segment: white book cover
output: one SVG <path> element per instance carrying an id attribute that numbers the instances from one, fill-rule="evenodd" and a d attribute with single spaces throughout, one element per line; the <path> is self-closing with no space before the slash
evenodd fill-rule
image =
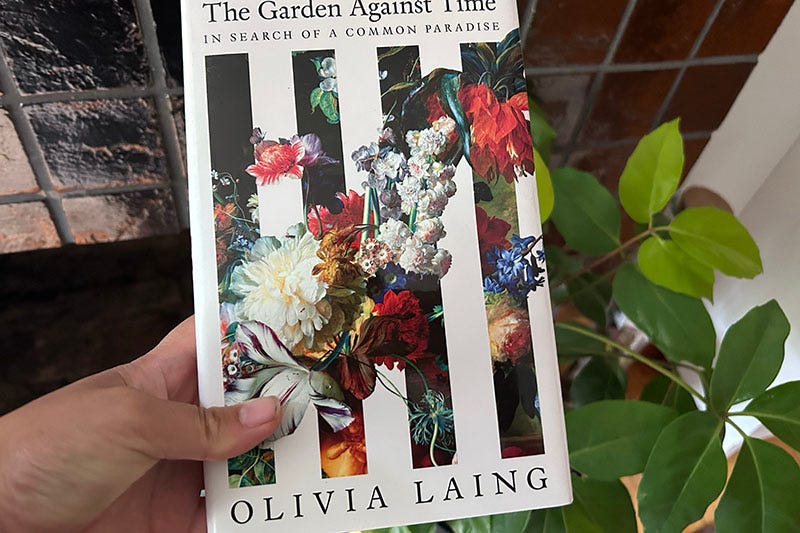
<path id="1" fill-rule="evenodd" d="M 537 200 L 534 160 L 516 6 L 511 0 L 418 0 L 385 2 L 296 0 L 183 1 L 186 109 L 200 401 L 205 406 L 228 405 L 261 396 L 277 396 L 282 402 L 282 423 L 274 436 L 240 457 L 205 465 L 206 501 L 210 531 L 338 532 L 419 523 L 563 505 L 572 501 L 558 370 Z"/>

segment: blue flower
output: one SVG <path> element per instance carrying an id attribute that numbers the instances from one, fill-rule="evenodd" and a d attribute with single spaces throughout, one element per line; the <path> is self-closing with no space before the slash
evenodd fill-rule
<path id="1" fill-rule="evenodd" d="M 513 234 L 511 238 L 511 242 L 514 248 L 517 248 L 521 251 L 523 251 L 529 247 L 536 239 L 532 236 L 521 238 L 518 234 Z"/>
<path id="2" fill-rule="evenodd" d="M 483 287 L 484 291 L 489 293 L 498 294 L 505 290 L 495 278 L 491 276 L 487 276 L 484 280 L 484 284 Z"/>
<path id="3" fill-rule="evenodd" d="M 524 274 L 526 268 L 529 264 L 527 260 L 522 256 L 520 249 L 515 248 L 508 250 L 500 250 L 496 262 L 497 273 L 501 283 L 505 285 L 512 282 L 514 278 L 518 278 Z"/>

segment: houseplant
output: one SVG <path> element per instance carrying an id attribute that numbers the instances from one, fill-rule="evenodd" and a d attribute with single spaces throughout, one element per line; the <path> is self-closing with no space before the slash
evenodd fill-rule
<path id="1" fill-rule="evenodd" d="M 534 143 L 545 157 L 536 156 L 542 217 L 563 237 L 564 245 L 546 247 L 559 359 L 569 387 L 566 418 L 575 501 L 568 507 L 397 528 L 386 531 L 415 533 L 436 531 L 615 532 L 637 531 L 636 513 L 620 477 L 642 473 L 638 494 L 638 515 L 646 532 L 675 532 L 701 518 L 710 503 L 722 495 L 714 517 L 717 531 L 777 532 L 794 530 L 800 521 L 800 509 L 793 497 L 800 485 L 800 468 L 788 453 L 770 442 L 746 435 L 736 423 L 742 416 L 754 416 L 790 447 L 800 450 L 800 380 L 770 387 L 781 366 L 790 324 L 774 299 L 750 310 L 724 333 L 720 343 L 702 299 L 712 299 L 716 272 L 749 279 L 763 272 L 758 248 L 747 230 L 731 213 L 712 207 L 677 208 L 673 199 L 683 173 L 684 153 L 678 120 L 666 123 L 641 139 L 619 179 L 619 201 L 590 174 L 567 167 L 548 172 L 545 162 L 552 130 L 533 117 Z M 620 361 L 633 361 L 656 372 L 637 400 L 623 400 L 626 376 Z M 628 347 L 616 334 L 611 317 L 622 312 L 652 343 L 647 355 Z M 740 432 L 744 442 L 729 479 L 721 440 L 727 431 Z M 621 220 L 624 215 L 635 223 L 634 234 L 621 238 Z"/>

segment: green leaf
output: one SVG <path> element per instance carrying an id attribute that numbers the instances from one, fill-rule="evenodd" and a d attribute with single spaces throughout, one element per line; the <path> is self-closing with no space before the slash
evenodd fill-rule
<path id="1" fill-rule="evenodd" d="M 647 402 L 619 400 L 607 400 L 587 405 L 566 414 L 566 422 L 571 466 L 590 477 L 602 480 L 615 480 L 622 476 L 638 473 L 644 469 L 650 450 L 661 432 L 678 414 L 672 409 Z"/>
<path id="2" fill-rule="evenodd" d="M 523 532 L 527 526 L 530 519 L 531 513 L 530 511 L 523 511 L 521 512 L 517 512 L 501 514 L 491 516 L 490 523 L 490 532 Z"/>
<path id="3" fill-rule="evenodd" d="M 684 164 L 683 142 L 679 129 L 679 118 L 662 125 L 641 139 L 627 162 L 619 181 L 619 192 L 621 203 L 628 214 L 637 222 L 647 223 L 652 215 L 662 210 L 675 192 L 682 176 Z"/>
<path id="4" fill-rule="evenodd" d="M 669 226 L 669 232 L 675 243 L 691 256 L 699 261 L 728 275 L 743 278 L 752 278 L 763 271 L 759 250 L 748 230 L 731 213 L 712 207 L 699 207 L 687 209 L 676 216 Z"/>
<path id="5" fill-rule="evenodd" d="M 572 479 L 574 502 L 570 505 L 562 508 L 534 511 L 526 533 L 543 532 L 570 532 L 581 533 L 590 532 L 613 533 L 635 533 L 637 530 L 635 514 L 629 494 L 620 480 L 608 481 L 600 481 L 589 478 L 583 478 L 573 475 Z M 495 529 L 495 533 L 515 532 L 519 530 L 505 529 Z"/>
<path id="6" fill-rule="evenodd" d="M 533 145 L 538 151 L 546 162 L 549 161 L 550 157 L 552 143 L 557 136 L 557 132 L 551 127 L 544 112 L 541 107 L 529 97 L 530 122 Z"/>
<path id="7" fill-rule="evenodd" d="M 569 293 L 576 308 L 602 328 L 606 328 L 608 309 L 610 305 L 612 293 L 611 283 L 606 279 L 591 273 L 587 273 L 567 283 L 567 288 Z"/>
<path id="8" fill-rule="evenodd" d="M 241 474 L 236 474 L 234 475 L 229 475 L 228 478 L 228 484 L 229 488 L 235 489 L 240 487 L 242 476 Z"/>
<path id="9" fill-rule="evenodd" d="M 492 533 L 491 526 L 491 516 L 482 516 L 480 517 L 470 518 L 446 522 L 455 533 Z"/>
<path id="10" fill-rule="evenodd" d="M 746 408 L 743 414 L 754 416 L 760 421 L 776 436 L 795 449 L 800 451 L 800 400 L 800 381 L 792 381 L 770 389 L 754 399 Z"/>
<path id="11" fill-rule="evenodd" d="M 765 304 L 751 309 L 745 316 L 730 327 L 723 338 L 716 363 L 711 377 L 710 392 L 711 405 L 720 412 L 726 411 L 731 405 L 751 398 L 762 393 L 776 377 L 784 358 L 784 345 L 790 330 L 790 325 L 782 309 L 774 299 Z"/>
<path id="12" fill-rule="evenodd" d="M 640 396 L 640 400 L 654 403 L 666 406 L 675 409 L 680 415 L 698 409 L 691 394 L 666 376 L 658 375 L 649 382 L 644 388 Z"/>
<path id="13" fill-rule="evenodd" d="M 708 506 L 722 491 L 727 477 L 727 465 L 720 438 L 721 423 L 711 412 L 693 411 L 681 416 L 669 424 L 661 434 L 653 447 L 643 473 L 638 492 L 639 516 L 647 532 L 656 531 L 661 533 L 680 532 L 689 524 L 701 518 Z"/>
<path id="14" fill-rule="evenodd" d="M 459 74 L 454 72 L 448 72 L 442 75 L 441 84 L 441 95 L 440 102 L 451 117 L 455 120 L 461 141 L 464 155 L 471 166 L 470 150 L 472 145 L 470 123 L 458 98 L 458 93 L 461 86 L 461 79 Z"/>
<path id="15" fill-rule="evenodd" d="M 324 92 L 320 87 L 315 87 L 310 94 L 310 103 L 312 111 L 317 108 L 320 104 L 322 96 Z"/>
<path id="16" fill-rule="evenodd" d="M 338 102 L 333 92 L 328 91 L 324 91 L 320 99 L 320 108 L 325 116 L 329 123 L 334 124 L 338 123 L 340 118 L 338 108 Z"/>
<path id="17" fill-rule="evenodd" d="M 603 400 L 624 399 L 627 380 L 624 371 L 615 361 L 608 361 L 604 356 L 595 356 L 580 370 L 573 380 L 570 389 L 571 399 L 575 407 L 581 407 L 587 404 Z"/>
<path id="18" fill-rule="evenodd" d="M 669 358 L 674 361 L 688 361 L 703 367 L 710 366 L 715 353 L 716 334 L 710 317 L 701 300 L 677 293 L 653 284 L 631 264 L 618 271 L 613 283 L 613 295 L 622 312 L 646 334 L 655 345 Z"/>
<path id="19" fill-rule="evenodd" d="M 586 336 L 565 327 L 563 323 L 555 323 L 555 334 L 558 356 L 561 357 L 580 357 L 589 355 L 602 353 L 606 351 L 605 345 L 600 341 Z"/>
<path id="20" fill-rule="evenodd" d="M 544 160 L 535 147 L 533 150 L 535 171 L 537 188 L 537 193 L 539 205 L 540 218 L 542 222 L 546 221 L 551 215 L 554 205 L 554 193 L 553 186 L 549 170 Z"/>
<path id="21" fill-rule="evenodd" d="M 664 240 L 655 235 L 643 242 L 638 252 L 638 263 L 643 274 L 652 282 L 676 292 L 699 298 L 705 297 L 709 299 L 713 298 L 714 270 L 692 258 L 671 240 Z"/>
<path id="22" fill-rule="evenodd" d="M 585 515 L 605 533 L 633 533 L 637 531 L 637 527 L 635 514 L 630 496 L 624 485 L 619 480 L 607 481 L 601 481 L 573 476 L 572 480 L 574 500 L 573 504 L 582 508 Z"/>
<path id="23" fill-rule="evenodd" d="M 361 533 L 435 533 L 439 530 L 436 524 L 419 524 L 415 525 L 398 526 L 389 528 L 384 528 L 376 530 L 366 530 Z"/>
<path id="24" fill-rule="evenodd" d="M 594 255 L 606 254 L 619 246 L 620 214 L 616 202 L 610 193 L 590 174 L 565 166 L 552 173 L 552 178 L 555 195 L 555 204 L 551 217 L 569 246 L 579 252 Z"/>
<path id="25" fill-rule="evenodd" d="M 756 439 L 747 438 L 740 452 L 724 494 L 715 513 L 715 527 L 720 533 L 735 532 L 762 533 L 771 533 L 796 532 L 800 523 L 800 506 L 797 499 L 797 489 L 800 485 L 800 468 L 794 459 L 782 449 L 770 443 Z"/>

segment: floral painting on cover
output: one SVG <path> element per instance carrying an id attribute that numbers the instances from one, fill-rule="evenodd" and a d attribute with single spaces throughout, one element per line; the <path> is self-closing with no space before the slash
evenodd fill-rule
<path id="1" fill-rule="evenodd" d="M 295 431 L 312 404 L 320 418 L 320 461 L 323 478 L 367 474 L 362 402 L 381 386 L 406 407 L 415 469 L 451 464 L 456 458 L 455 419 L 450 399 L 448 358 L 439 285 L 455 258 L 439 243 L 448 231 L 441 218 L 454 194 L 474 194 L 478 241 L 498 420 L 497 429 L 504 457 L 544 453 L 527 297 L 544 284 L 543 254 L 540 236 L 519 235 L 514 183 L 534 172 L 518 31 L 498 43 L 480 43 L 462 46 L 463 70 L 437 69 L 421 78 L 416 46 L 378 49 L 384 119 L 383 129 L 344 159 L 335 127 L 339 121 L 336 55 L 294 52 L 296 88 L 305 114 L 316 114 L 317 131 L 271 132 L 258 128 L 242 133 L 253 147 L 252 163 L 241 169 L 215 169 L 212 173 L 219 284 L 222 369 L 226 404 L 274 394 L 283 404 L 283 420 L 276 434 L 252 451 L 228 461 L 231 488 L 275 483 L 272 442 Z M 260 234 L 257 186 L 267 187 L 285 180 L 301 180 L 305 217 L 275 236 Z M 473 191 L 458 190 L 453 176 L 462 160 L 471 166 L 475 177 Z M 361 190 L 343 190 L 342 165 L 355 165 L 364 177 Z M 400 387 L 386 371 L 403 368 L 408 382 Z"/>

